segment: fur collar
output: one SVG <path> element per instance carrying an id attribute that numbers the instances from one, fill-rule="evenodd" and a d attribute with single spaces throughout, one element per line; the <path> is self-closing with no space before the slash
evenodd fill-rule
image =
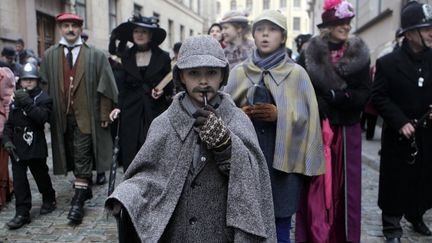
<path id="1" fill-rule="evenodd" d="M 305 51 L 305 60 L 306 68 L 314 86 L 319 92 L 326 92 L 331 89 L 342 89 L 347 88 L 346 77 L 359 71 L 366 66 L 370 62 L 369 51 L 365 43 L 358 37 L 350 37 L 346 43 L 347 47 L 342 58 L 334 65 L 331 62 L 330 50 L 329 50 L 327 41 L 318 36 L 311 39 L 307 49 Z"/>

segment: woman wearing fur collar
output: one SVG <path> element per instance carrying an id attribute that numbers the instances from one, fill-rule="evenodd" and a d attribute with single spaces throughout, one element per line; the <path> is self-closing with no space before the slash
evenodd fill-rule
<path id="1" fill-rule="evenodd" d="M 318 25 L 321 35 L 311 39 L 308 47 L 300 59 L 299 63 L 306 68 L 316 92 L 322 122 L 328 121 L 334 136 L 329 142 L 332 158 L 332 168 L 327 168 L 327 173 L 332 173 L 331 180 L 326 182 L 326 187 L 332 190 L 331 202 L 328 207 L 329 217 L 317 228 L 311 227 L 306 231 L 297 231 L 297 242 L 360 242 L 361 194 L 361 142 L 360 115 L 369 96 L 369 66 L 370 62 L 369 51 L 364 42 L 359 37 L 348 37 L 351 29 L 350 22 L 355 15 L 351 4 L 344 0 L 326 0 L 322 17 L 322 23 Z M 318 200 L 311 201 L 309 198 L 307 215 L 313 213 L 310 209 Z M 304 217 L 300 220 L 312 219 L 316 221 L 317 217 Z M 318 222 L 304 222 L 304 225 L 314 225 Z"/>

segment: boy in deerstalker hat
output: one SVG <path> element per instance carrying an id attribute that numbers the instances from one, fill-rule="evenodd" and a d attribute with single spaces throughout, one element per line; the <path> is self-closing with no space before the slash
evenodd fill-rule
<path id="1" fill-rule="evenodd" d="M 270 182 L 267 167 L 250 120 L 233 102 L 227 94 L 217 91 L 227 82 L 229 68 L 221 47 L 217 40 L 209 36 L 199 36 L 187 39 L 180 49 L 178 61 L 173 70 L 174 79 L 180 79 L 186 91 L 177 94 L 167 111 L 155 119 L 150 128 L 148 138 L 125 174 L 125 179 L 116 189 L 106 202 L 106 207 L 124 219 L 120 222 L 129 222 L 125 236 L 121 231 L 126 228 L 120 223 L 120 241 L 128 242 L 135 241 L 150 242 L 276 242 Z"/>

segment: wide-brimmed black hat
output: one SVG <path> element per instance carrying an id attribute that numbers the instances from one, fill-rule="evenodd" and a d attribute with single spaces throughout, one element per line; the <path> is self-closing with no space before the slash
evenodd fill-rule
<path id="1" fill-rule="evenodd" d="M 117 36 L 118 39 L 133 42 L 133 34 L 132 36 L 133 30 L 137 27 L 141 27 L 146 28 L 151 30 L 152 34 L 150 44 L 156 46 L 160 45 L 165 39 L 167 34 L 165 30 L 159 27 L 159 20 L 156 16 L 146 17 L 139 15 L 133 15 L 128 21 L 121 24 L 114 29 L 111 34 Z"/>

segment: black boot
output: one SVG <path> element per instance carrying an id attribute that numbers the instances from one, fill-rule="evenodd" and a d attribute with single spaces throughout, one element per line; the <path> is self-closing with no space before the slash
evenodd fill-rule
<path id="1" fill-rule="evenodd" d="M 16 229 L 20 228 L 26 224 L 30 223 L 30 216 L 28 213 L 27 215 L 21 214 L 17 214 L 15 217 L 6 224 L 7 225 L 9 229 Z"/>
<path id="2" fill-rule="evenodd" d="M 414 231 L 426 236 L 431 236 L 432 234 L 432 233 L 423 220 L 418 220 L 420 221 L 412 222 L 412 223 Z"/>
<path id="3" fill-rule="evenodd" d="M 100 172 L 102 173 L 97 173 L 96 180 L 96 184 L 98 185 L 102 185 L 106 183 L 106 179 L 105 172 Z"/>
<path id="4" fill-rule="evenodd" d="M 92 193 L 91 188 L 86 188 L 88 189 L 75 189 L 75 194 L 71 202 L 71 208 L 67 217 L 69 219 L 71 224 L 79 224 L 81 223 L 84 216 L 84 208 L 83 208 L 85 201 L 92 198 Z"/>

